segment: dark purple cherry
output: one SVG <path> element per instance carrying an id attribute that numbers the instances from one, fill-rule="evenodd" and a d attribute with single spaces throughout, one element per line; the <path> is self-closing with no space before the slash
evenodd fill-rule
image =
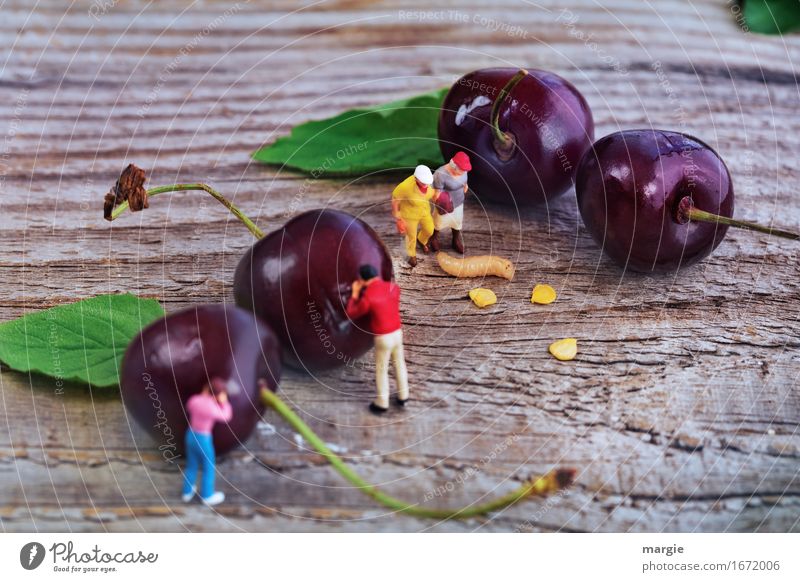
<path id="1" fill-rule="evenodd" d="M 594 124 L 590 108 L 581 93 L 569 82 L 556 74 L 540 70 L 519 70 L 511 68 L 490 68 L 475 71 L 464 76 L 455 83 L 445 98 L 439 119 L 438 134 L 442 154 L 448 161 L 458 151 L 465 150 L 472 160 L 472 170 L 469 174 L 469 186 L 481 200 L 521 206 L 537 205 L 562 194 L 572 185 L 577 165 L 585 151 L 590 147 L 594 137 Z"/>
<path id="2" fill-rule="evenodd" d="M 731 219 L 734 209 L 734 190 L 728 168 L 718 154 L 707 144 L 689 135 L 670 131 L 645 129 L 617 132 L 599 139 L 581 160 L 576 177 L 576 191 L 579 209 L 584 223 L 595 241 L 612 260 L 623 268 L 646 272 L 667 272 L 696 263 L 711 253 L 721 243 L 730 225 L 796 239 L 796 234 Z"/>
<path id="3" fill-rule="evenodd" d="M 126 408 L 136 421 L 153 436 L 165 458 L 174 456 L 183 450 L 183 437 L 188 425 L 185 405 L 190 396 L 200 392 L 205 384 L 219 378 L 226 386 L 233 413 L 230 423 L 216 423 L 213 433 L 215 449 L 219 454 L 228 451 L 245 441 L 251 434 L 263 411 L 263 405 L 259 395 L 258 380 L 264 378 L 271 390 L 276 391 L 280 379 L 281 367 L 278 339 L 271 329 L 251 312 L 232 305 L 210 304 L 189 308 L 170 314 L 146 327 L 130 344 L 123 359 L 121 374 L 121 393 Z"/>
<path id="4" fill-rule="evenodd" d="M 366 320 L 350 321 L 345 312 L 352 281 L 358 278 L 359 266 L 366 264 L 374 265 L 385 280 L 391 280 L 393 273 L 390 255 L 374 230 L 363 221 L 345 212 L 325 209 L 305 212 L 255 243 L 238 264 L 234 278 L 234 297 L 239 306 L 252 310 L 271 326 L 280 337 L 285 362 L 293 367 L 314 371 L 335 367 L 359 357 L 372 347 L 374 338 Z"/>

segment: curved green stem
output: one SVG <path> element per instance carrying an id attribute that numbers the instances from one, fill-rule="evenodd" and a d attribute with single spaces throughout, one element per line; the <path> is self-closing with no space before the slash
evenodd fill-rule
<path id="1" fill-rule="evenodd" d="M 800 233 L 774 228 L 747 221 L 743 221 L 715 214 L 701 210 L 695 207 L 691 198 L 687 196 L 680 200 L 678 208 L 677 217 L 679 222 L 686 222 L 691 220 L 731 226 L 735 227 L 764 233 L 792 240 L 800 240 Z"/>
<path id="2" fill-rule="evenodd" d="M 490 122 L 495 141 L 495 146 L 499 151 L 508 155 L 513 151 L 515 140 L 513 136 L 507 132 L 502 131 L 499 126 L 499 115 L 500 109 L 509 94 L 520 81 L 528 75 L 528 71 L 524 69 L 520 69 L 506 84 L 501 90 L 498 96 L 494 101 L 490 116 Z"/>
<path id="3" fill-rule="evenodd" d="M 209 185 L 202 183 L 191 183 L 187 184 L 176 184 L 156 187 L 147 190 L 148 198 L 163 193 L 182 191 L 202 191 L 206 192 L 216 199 L 244 224 L 256 238 L 262 238 L 264 233 L 255 223 L 228 199 Z M 120 216 L 130 205 L 125 201 L 113 210 L 109 219 L 112 221 Z"/>
<path id="4" fill-rule="evenodd" d="M 555 492 L 569 485 L 574 477 L 574 471 L 570 469 L 560 469 L 552 471 L 546 475 L 526 481 L 523 485 L 511 492 L 486 503 L 455 509 L 435 509 L 408 503 L 385 493 L 363 479 L 354 471 L 320 439 L 308 425 L 284 402 L 274 393 L 267 389 L 262 389 L 261 394 L 263 403 L 272 408 L 285 420 L 347 480 L 377 502 L 393 510 L 417 517 L 440 519 L 464 519 L 489 513 L 509 506 L 529 496 L 545 496 Z"/>

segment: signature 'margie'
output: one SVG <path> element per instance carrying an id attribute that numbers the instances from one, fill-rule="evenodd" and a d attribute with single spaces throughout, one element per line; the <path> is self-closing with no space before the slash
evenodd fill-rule
<path id="1" fill-rule="evenodd" d="M 670 546 L 643 546 L 642 553 L 649 554 L 663 554 L 667 556 L 671 556 L 674 554 L 680 554 L 684 553 L 684 547 L 674 544 Z"/>

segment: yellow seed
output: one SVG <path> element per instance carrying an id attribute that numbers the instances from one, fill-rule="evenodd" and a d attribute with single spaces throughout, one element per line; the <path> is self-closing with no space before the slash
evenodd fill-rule
<path id="1" fill-rule="evenodd" d="M 476 288 L 469 291 L 469 298 L 479 307 L 481 308 L 497 303 L 497 298 L 494 292 L 489 289 L 483 288 Z"/>
<path id="2" fill-rule="evenodd" d="M 556 291 L 551 286 L 543 284 L 538 284 L 534 287 L 531 299 L 531 303 L 543 304 L 549 304 L 555 301 L 557 297 Z"/>
<path id="3" fill-rule="evenodd" d="M 574 359 L 577 353 L 577 340 L 574 338 L 567 338 L 555 342 L 550 345 L 549 348 L 550 353 L 557 359 L 562 361 L 566 361 Z"/>

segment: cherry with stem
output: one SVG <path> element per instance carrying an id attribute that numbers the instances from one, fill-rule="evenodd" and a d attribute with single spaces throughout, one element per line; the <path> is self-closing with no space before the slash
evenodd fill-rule
<path id="1" fill-rule="evenodd" d="M 723 159 L 711 146 L 690 134 L 660 129 L 647 128 L 618 131 L 597 140 L 581 160 L 576 175 L 575 189 L 578 206 L 583 222 L 591 236 L 606 255 L 624 270 L 670 273 L 697 263 L 713 252 L 723 241 L 730 227 L 745 229 L 793 240 L 800 240 L 800 233 L 734 218 L 735 195 L 732 176 Z"/>
<path id="2" fill-rule="evenodd" d="M 594 123 L 588 103 L 578 90 L 565 79 L 551 72 L 534 69 L 503 67 L 476 70 L 465 75 L 455 82 L 445 97 L 440 110 L 437 131 L 442 158 L 449 160 L 460 151 L 466 152 L 473 163 L 469 175 L 469 188 L 484 202 L 496 202 L 513 206 L 536 206 L 561 195 L 572 186 L 575 168 L 586 150 L 591 146 L 594 135 Z"/>

